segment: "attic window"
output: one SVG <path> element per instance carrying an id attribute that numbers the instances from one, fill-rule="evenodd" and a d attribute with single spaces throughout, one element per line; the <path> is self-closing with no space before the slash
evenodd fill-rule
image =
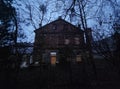
<path id="1" fill-rule="evenodd" d="M 52 27 L 53 30 L 56 30 L 57 27 L 55 23 Z"/>

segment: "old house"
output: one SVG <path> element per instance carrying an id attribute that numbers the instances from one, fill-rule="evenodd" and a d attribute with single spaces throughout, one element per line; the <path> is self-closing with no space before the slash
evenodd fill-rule
<path id="1" fill-rule="evenodd" d="M 35 30 L 35 38 L 33 54 L 33 58 L 34 62 L 45 63 L 49 63 L 54 64 L 59 63 L 63 63 L 73 61 L 71 62 L 81 61 L 81 59 L 82 53 L 85 48 L 85 44 L 86 44 L 84 36 L 85 35 L 83 30 L 80 29 L 80 26 L 77 27 L 66 21 L 61 18 L 58 19 L 44 26 L 39 28 L 40 29 Z"/>

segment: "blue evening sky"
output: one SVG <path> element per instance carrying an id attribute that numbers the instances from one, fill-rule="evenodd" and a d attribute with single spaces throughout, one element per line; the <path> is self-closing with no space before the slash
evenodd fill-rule
<path id="1" fill-rule="evenodd" d="M 33 22 L 34 23 L 36 28 L 39 28 L 39 25 L 41 17 L 41 12 L 40 14 L 38 7 L 39 9 L 39 5 L 43 4 L 47 5 L 47 12 L 44 17 L 44 20 L 42 25 L 44 25 L 51 22 L 52 21 L 53 21 L 59 17 L 60 16 L 62 16 L 64 19 L 65 14 L 66 14 L 64 10 L 71 5 L 72 1 L 73 0 L 20 0 L 16 0 L 14 4 L 12 5 L 14 6 L 18 9 L 16 9 L 17 11 L 17 15 L 18 13 L 20 23 L 19 24 L 21 27 L 22 31 L 26 34 L 26 39 L 25 37 L 24 41 L 29 42 L 34 42 L 34 36 L 35 36 L 34 32 L 35 28 L 34 27 L 31 23 L 30 21 L 29 14 L 30 13 L 28 9 L 30 7 L 28 7 L 30 4 L 32 12 Z M 87 21 L 88 27 L 94 28 L 98 23 L 96 23 L 96 19 L 93 19 L 93 17 L 98 7 L 97 6 L 89 5 L 89 7 L 88 5 L 86 9 L 87 15 Z M 109 15 L 113 13 L 112 9 L 108 6 L 110 5 L 104 5 L 104 7 L 103 12 L 104 12 L 106 16 L 105 16 L 106 18 L 103 17 L 102 19 L 103 19 L 107 22 Z M 71 23 L 75 25 L 77 25 L 79 22 L 79 17 L 77 17 L 73 19 Z M 65 20 L 69 21 L 70 23 L 70 21 L 68 14 Z M 98 27 L 103 29 L 103 31 L 106 27 L 105 25 L 105 28 L 104 27 Z M 99 2 L 95 4 L 99 5 L 101 3 Z M 118 4 L 120 1 L 120 0 L 117 0 Z M 91 1 L 94 2 L 94 0 Z M 102 0 L 105 1 L 107 0 Z M 77 10 L 77 7 L 76 8 Z M 99 14 L 98 15 L 99 17 Z"/>

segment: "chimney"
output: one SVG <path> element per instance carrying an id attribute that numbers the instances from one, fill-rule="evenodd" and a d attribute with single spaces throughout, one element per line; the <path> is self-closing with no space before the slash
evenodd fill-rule
<path id="1" fill-rule="evenodd" d="M 59 16 L 58 19 L 62 19 L 62 16 Z"/>
<path id="2" fill-rule="evenodd" d="M 41 22 L 39 25 L 40 29 L 42 26 Z"/>

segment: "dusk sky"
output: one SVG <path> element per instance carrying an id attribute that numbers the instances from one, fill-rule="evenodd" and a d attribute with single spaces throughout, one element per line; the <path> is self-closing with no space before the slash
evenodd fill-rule
<path id="1" fill-rule="evenodd" d="M 55 20 L 60 16 L 62 16 L 62 18 L 75 25 L 80 24 L 80 20 L 79 16 L 75 15 L 72 20 L 71 22 L 69 17 L 70 13 L 67 13 L 67 16 L 65 11 L 67 7 L 68 8 L 69 8 L 72 2 L 72 0 L 20 0 L 16 0 L 13 6 L 16 7 L 17 12 L 19 20 L 20 21 L 19 24 L 21 27 L 21 28 L 26 35 L 25 41 L 30 42 L 34 42 L 34 35 L 35 37 L 34 31 L 36 28 L 40 28 L 39 27 L 40 20 L 42 16 L 41 13 L 38 8 L 39 8 L 40 5 L 44 4 L 46 7 L 46 12 L 43 19 L 42 26 Z M 107 23 L 109 19 L 109 16 L 112 15 L 114 19 L 113 13 L 114 14 L 113 10 L 110 6 L 110 3 L 106 3 L 108 2 L 106 0 L 102 0 L 95 2 L 95 0 L 91 0 L 93 1 L 88 2 L 85 9 L 86 13 L 87 23 L 88 27 L 95 28 L 95 26 L 98 26 L 97 18 L 102 14 L 104 15 L 100 17 L 100 19 Z M 31 10 L 33 22 L 31 24 L 30 17 L 30 12 L 29 8 L 31 8 Z M 99 9 L 98 7 L 100 7 L 100 3 L 103 3 L 103 8 Z M 79 14 L 78 8 L 76 5 L 75 9 L 78 14 Z M 116 0 L 118 5 L 120 5 L 120 0 Z M 104 26 L 102 26 L 103 31 L 104 29 L 109 24 L 106 24 L 104 28 Z M 101 10 L 101 12 L 97 12 L 97 10 Z M 100 25 L 99 28 L 101 28 Z M 66 14 L 66 19 L 65 17 Z M 34 27 L 33 25 L 34 22 Z M 113 1 L 114 3 L 114 0 Z M 101 13 L 102 12 L 104 13 Z"/>

